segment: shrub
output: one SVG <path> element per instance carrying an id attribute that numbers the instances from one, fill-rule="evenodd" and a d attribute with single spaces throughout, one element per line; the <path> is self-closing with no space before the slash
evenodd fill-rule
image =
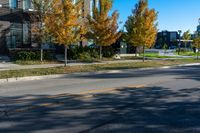
<path id="1" fill-rule="evenodd" d="M 99 58 L 99 54 L 97 49 L 93 48 L 92 49 L 91 47 L 89 52 L 91 57 L 95 58 Z"/>
<path id="2" fill-rule="evenodd" d="M 84 52 L 80 54 L 79 57 L 80 60 L 86 62 L 92 62 L 93 60 L 93 59 L 89 53 L 88 52 Z"/>
<path id="3" fill-rule="evenodd" d="M 113 57 L 115 53 L 113 48 L 111 46 L 109 47 L 104 47 L 102 53 L 103 51 L 103 57 Z"/>
<path id="4" fill-rule="evenodd" d="M 30 60 L 40 60 L 40 51 L 33 51 L 35 52 L 29 51 L 20 51 L 22 52 L 18 52 L 15 57 L 15 60 L 32 61 Z M 44 51 L 43 54 L 43 59 L 46 60 L 53 60 L 54 58 L 53 59 L 53 54 L 49 51 Z"/>
<path id="5" fill-rule="evenodd" d="M 80 59 L 80 56 L 84 55 L 86 53 L 90 55 L 90 57 L 94 58 L 98 58 L 99 54 L 98 56 L 98 50 L 94 48 L 87 47 L 73 46 L 74 47 L 70 47 L 68 51 L 68 58 L 74 60 Z"/>
<path id="6" fill-rule="evenodd" d="M 36 56 L 34 52 L 30 52 L 23 51 L 19 52 L 16 54 L 16 55 L 15 59 L 18 60 L 25 60 L 23 61 L 28 60 L 36 60 Z"/>
<path id="7" fill-rule="evenodd" d="M 187 50 L 183 48 L 181 48 L 180 47 L 180 52 L 186 52 Z M 178 53 L 179 49 L 176 49 L 176 53 L 177 51 Z"/>

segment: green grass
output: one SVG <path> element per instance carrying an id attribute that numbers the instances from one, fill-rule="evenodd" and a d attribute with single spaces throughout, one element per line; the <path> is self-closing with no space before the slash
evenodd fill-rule
<path id="1" fill-rule="evenodd" d="M 156 67 L 165 66 L 182 64 L 189 63 L 195 63 L 200 62 L 200 61 L 193 59 L 183 59 L 179 60 L 161 61 L 152 61 L 140 62 L 122 63 L 101 64 L 95 65 L 76 66 L 59 67 L 53 68 L 49 68 L 31 69 L 17 70 L 1 71 L 0 74 L 0 79 L 16 77 L 35 76 L 47 75 L 56 74 L 64 74 L 82 72 L 91 72 L 105 70 L 110 70 L 129 69 L 141 68 L 152 67 Z"/>
<path id="2" fill-rule="evenodd" d="M 42 62 L 38 60 L 26 61 L 21 60 L 17 60 L 12 62 L 15 64 L 22 65 L 34 65 L 49 64 L 60 64 L 64 62 L 62 62 L 54 60 L 56 61 L 50 61 L 46 60 L 42 61 Z M 90 63 L 95 62 L 108 61 L 112 61 L 115 59 L 111 58 L 102 58 L 101 60 L 99 59 L 85 60 L 77 60 L 77 61 Z"/>
<path id="3" fill-rule="evenodd" d="M 160 56 L 159 53 L 145 53 L 145 57 L 154 58 L 177 58 L 173 56 Z M 143 55 L 140 55 L 141 58 Z"/>
<path id="4" fill-rule="evenodd" d="M 192 51 L 188 52 L 180 52 L 179 55 L 184 56 L 197 56 L 195 55 L 197 54 Z M 178 55 L 178 53 L 176 52 L 173 54 Z"/>
<path id="5" fill-rule="evenodd" d="M 18 61 L 14 61 L 13 63 L 21 65 L 35 65 L 48 64 L 58 64 L 63 62 L 55 61 L 49 61 L 45 60 L 41 62 L 42 61 L 37 60 L 33 61 L 29 61 L 17 60 Z"/>

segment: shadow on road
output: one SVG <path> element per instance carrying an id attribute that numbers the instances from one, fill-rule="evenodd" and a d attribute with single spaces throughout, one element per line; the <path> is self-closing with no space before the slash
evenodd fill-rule
<path id="1" fill-rule="evenodd" d="M 200 94 L 200 89 L 196 88 L 188 89 L 186 88 L 174 91 L 173 89 L 158 87 L 149 87 L 137 89 L 135 88 L 123 88 L 117 91 L 117 92 L 101 94 L 94 94 L 92 97 L 88 96 L 74 96 L 66 94 L 49 96 L 45 95 L 28 95 L 16 97 L 0 97 L 0 133 L 33 133 L 39 132 L 54 133 L 58 132 L 69 133 L 83 132 L 100 133 L 104 132 L 123 133 L 133 132 L 140 133 L 178 133 L 191 132 L 195 133 L 200 132 L 200 102 L 199 98 Z"/>
<path id="2" fill-rule="evenodd" d="M 75 75 L 72 77 L 77 78 L 83 78 L 100 79 L 109 79 L 126 78 L 131 78 L 146 77 L 157 76 L 162 75 L 160 76 L 167 75 L 179 75 L 186 79 L 191 79 L 195 80 L 200 81 L 200 75 L 199 77 L 200 71 L 200 66 L 188 66 L 186 67 L 177 67 L 170 69 L 160 69 L 154 70 L 156 69 L 150 70 L 141 70 L 143 71 L 135 70 L 124 70 L 123 72 L 105 73 L 106 72 L 101 73 L 97 73 L 81 74 Z"/>

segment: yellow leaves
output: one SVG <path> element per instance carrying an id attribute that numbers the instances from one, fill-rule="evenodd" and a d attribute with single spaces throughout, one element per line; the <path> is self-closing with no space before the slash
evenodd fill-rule
<path id="1" fill-rule="evenodd" d="M 125 25 L 127 32 L 126 40 L 131 44 L 135 46 L 141 46 L 145 45 L 147 47 L 152 47 L 152 46 L 155 42 L 157 31 L 157 25 L 155 22 L 157 18 L 157 14 L 155 10 L 153 9 L 148 9 L 148 1 L 146 0 L 140 0 L 138 4 L 136 4 L 135 9 L 132 15 L 128 17 L 128 20 L 127 20 Z"/>
<path id="2" fill-rule="evenodd" d="M 88 19 L 88 30 L 87 37 L 94 40 L 97 45 L 104 46 L 108 46 L 116 42 L 116 41 L 120 36 L 121 34 L 117 31 L 118 27 L 117 21 L 118 19 L 118 13 L 116 12 L 113 13 L 112 16 L 108 16 L 108 14 L 112 6 L 112 2 L 108 0 L 101 0 L 100 3 L 100 9 L 96 8 L 94 8 L 93 16 L 89 16 Z"/>
<path id="3" fill-rule="evenodd" d="M 200 48 L 200 36 L 197 36 L 193 41 L 193 45 L 197 48 Z"/>
<path id="4" fill-rule="evenodd" d="M 52 6 L 52 10 L 50 14 L 45 18 L 46 28 L 49 33 L 54 37 L 57 43 L 66 45 L 70 45 L 79 41 L 80 39 L 81 41 L 81 34 L 85 34 L 85 30 L 84 27 L 80 21 L 82 21 L 82 19 L 80 19 L 80 14 L 78 11 L 79 7 L 80 9 L 79 5 L 73 4 L 72 0 L 62 0 L 64 1 L 57 0 L 53 0 Z"/>

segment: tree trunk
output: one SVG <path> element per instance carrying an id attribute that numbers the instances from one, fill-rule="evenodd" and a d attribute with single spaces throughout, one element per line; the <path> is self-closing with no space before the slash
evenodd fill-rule
<path id="1" fill-rule="evenodd" d="M 185 41 L 185 53 L 187 50 L 187 43 Z"/>
<path id="2" fill-rule="evenodd" d="M 65 46 L 65 56 L 64 54 L 65 58 L 65 62 L 64 60 L 65 64 L 65 68 L 66 67 L 68 62 L 67 59 L 68 61 L 67 54 L 67 46 Z"/>
<path id="3" fill-rule="evenodd" d="M 43 59 L 43 49 L 41 44 L 40 53 L 40 60 L 42 63 Z"/>
<path id="4" fill-rule="evenodd" d="M 198 50 L 197 53 L 197 60 L 199 60 L 199 48 L 196 50 Z"/>
<path id="5" fill-rule="evenodd" d="M 143 62 L 145 62 L 145 46 L 143 44 Z"/>
<path id="6" fill-rule="evenodd" d="M 180 45 L 178 43 L 178 55 L 180 55 Z"/>
<path id="7" fill-rule="evenodd" d="M 136 47 L 135 56 L 136 58 L 137 56 L 137 49 Z"/>
<path id="8" fill-rule="evenodd" d="M 102 60 L 102 46 L 100 46 L 100 60 Z"/>

